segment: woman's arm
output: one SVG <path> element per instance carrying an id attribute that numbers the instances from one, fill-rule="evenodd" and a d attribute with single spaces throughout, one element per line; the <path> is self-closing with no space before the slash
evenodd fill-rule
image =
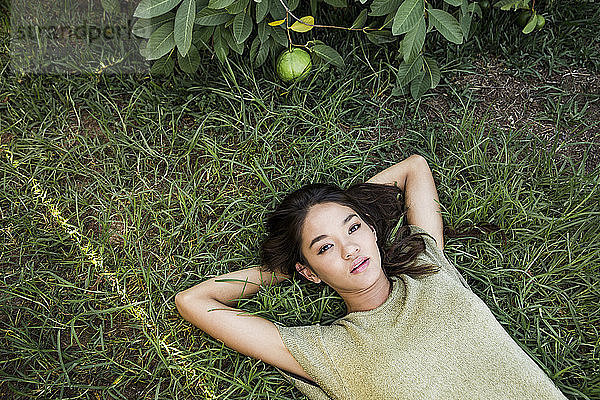
<path id="1" fill-rule="evenodd" d="M 440 249 L 444 248 L 443 233 L 443 224 L 438 195 L 431 171 L 425 158 L 419 155 L 412 155 L 406 159 L 388 168 L 369 179 L 366 183 L 375 183 L 395 185 L 404 191 L 407 224 L 419 226 L 435 238 L 437 244 Z"/>
<path id="2" fill-rule="evenodd" d="M 234 350 L 308 379 L 312 380 L 292 356 L 284 345 L 278 330 L 272 322 L 260 317 L 246 314 L 242 311 L 231 306 L 235 305 L 236 299 L 249 297 L 255 294 L 261 285 L 275 284 L 286 280 L 288 276 L 262 271 L 258 266 L 228 273 L 202 282 L 193 287 L 178 293 L 175 298 L 177 309 L 184 318 L 211 336 L 221 341 Z"/>

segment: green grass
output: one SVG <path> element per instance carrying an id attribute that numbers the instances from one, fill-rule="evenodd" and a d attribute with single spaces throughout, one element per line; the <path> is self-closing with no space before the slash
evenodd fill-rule
<path id="1" fill-rule="evenodd" d="M 268 69 L 253 71 L 232 61 L 233 81 L 227 69 L 211 63 L 201 76 L 160 79 L 128 76 L 12 76 L 5 68 L 0 76 L 0 269 L 0 398 L 178 399 L 211 397 L 222 399 L 302 399 L 301 395 L 271 367 L 230 350 L 181 319 L 174 307 L 174 295 L 205 278 L 258 263 L 257 252 L 264 233 L 263 218 L 287 192 L 309 182 L 331 182 L 345 186 L 362 180 L 415 152 L 427 157 L 438 186 L 446 225 L 458 227 L 476 222 L 493 222 L 506 230 L 506 243 L 498 233 L 478 238 L 448 239 L 446 253 L 503 325 L 571 399 L 591 399 L 600 397 L 599 344 L 600 256 L 600 168 L 585 169 L 587 153 L 580 159 L 564 157 L 565 143 L 544 141 L 526 129 L 500 130 L 476 114 L 468 93 L 454 93 L 449 83 L 417 103 L 390 94 L 394 78 L 385 65 L 392 61 L 384 48 L 362 45 L 354 38 L 344 41 L 332 34 L 353 67 L 323 71 L 290 89 L 279 84 Z M 299 281 L 262 290 L 258 296 L 240 303 L 244 309 L 290 325 L 331 322 L 344 311 L 340 300 L 329 289 Z M 573 112 L 570 124 L 598 143 L 597 126 L 584 112 Z M 437 97 L 447 93 L 450 107 L 443 123 L 431 115 Z M 461 55 L 447 57 L 446 74 L 469 67 L 456 61 Z M 549 118 L 557 125 L 564 123 L 564 112 L 552 111 Z M 559 98 L 556 105 L 569 110 L 568 98 Z"/>

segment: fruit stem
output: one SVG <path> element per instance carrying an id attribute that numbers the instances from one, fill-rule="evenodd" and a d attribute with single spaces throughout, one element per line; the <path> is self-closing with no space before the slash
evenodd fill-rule
<path id="1" fill-rule="evenodd" d="M 289 42 L 288 50 L 291 51 L 292 49 L 293 44 L 290 33 L 289 24 L 289 15 L 291 14 L 290 11 L 286 9 L 286 31 L 288 38 L 288 44 Z"/>

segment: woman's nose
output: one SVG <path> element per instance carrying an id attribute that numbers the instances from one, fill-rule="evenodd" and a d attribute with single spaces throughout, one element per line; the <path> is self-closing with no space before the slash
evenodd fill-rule
<path id="1" fill-rule="evenodd" d="M 344 247 L 344 258 L 347 259 L 354 255 L 354 254 L 358 253 L 359 249 L 359 247 L 357 244 L 351 243 Z"/>

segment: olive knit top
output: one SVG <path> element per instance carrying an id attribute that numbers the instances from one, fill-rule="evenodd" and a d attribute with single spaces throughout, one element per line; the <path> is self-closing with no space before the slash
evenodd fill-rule
<path id="1" fill-rule="evenodd" d="M 391 277 L 392 289 L 390 296 L 383 304 L 373 310 L 350 313 L 327 326 L 319 325 L 293 327 L 277 326 L 286 347 L 316 384 L 280 371 L 289 379 L 311 400 L 474 399 L 566 399 L 544 372 L 506 332 L 483 301 L 473 293 L 456 268 L 448 261 L 431 236 L 417 226 L 411 226 L 411 233 L 421 233 L 427 247 L 419 256 L 420 261 L 440 266 L 440 272 L 420 279 L 414 279 L 406 275 Z"/>

